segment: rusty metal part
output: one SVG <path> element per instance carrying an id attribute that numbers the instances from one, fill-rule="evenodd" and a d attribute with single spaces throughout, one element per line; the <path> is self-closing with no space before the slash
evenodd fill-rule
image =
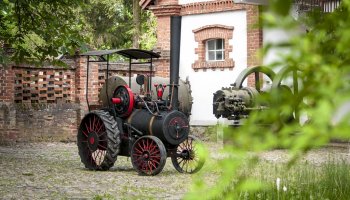
<path id="1" fill-rule="evenodd" d="M 103 85 L 100 91 L 99 96 L 99 100 L 104 107 L 108 106 L 108 97 L 112 97 L 115 90 L 118 86 L 128 85 L 127 84 L 127 82 L 123 79 L 117 76 L 112 76 L 114 77 L 111 77 L 107 80 L 108 84 L 108 94 L 106 91 L 107 87 L 106 81 Z"/>
<path id="2" fill-rule="evenodd" d="M 259 109 L 261 107 L 255 107 L 255 101 L 256 97 L 259 93 L 255 88 L 251 87 L 248 87 L 238 90 L 230 88 L 223 88 L 222 90 L 218 90 L 214 95 L 213 100 L 213 114 L 218 118 L 222 117 L 230 119 L 238 119 L 248 115 L 250 111 L 255 109 Z"/>
<path id="3" fill-rule="evenodd" d="M 239 120 L 242 118 L 246 118 L 252 110 L 261 110 L 266 108 L 266 105 L 256 105 L 256 98 L 262 90 L 261 78 L 261 74 L 264 74 L 272 80 L 276 77 L 275 73 L 269 68 L 261 66 L 254 67 L 248 68 L 242 71 L 237 78 L 234 84 L 230 85 L 233 87 L 223 88 L 214 93 L 213 102 L 213 114 L 218 118 L 222 117 L 226 118 L 230 120 Z M 255 80 L 255 87 L 242 87 L 243 83 L 247 78 L 250 74 L 254 74 Z"/>
<path id="4" fill-rule="evenodd" d="M 260 77 L 259 73 L 262 73 L 266 75 L 272 80 L 274 80 L 275 74 L 270 68 L 262 66 L 255 66 L 257 67 L 253 67 L 247 68 L 240 73 L 235 82 L 232 86 L 238 89 L 241 89 L 244 81 L 249 75 L 254 73 L 255 77 L 255 87 L 257 91 L 260 91 L 260 87 L 261 85 L 260 81 Z"/>
<path id="5" fill-rule="evenodd" d="M 301 72 L 295 67 L 284 67 L 277 73 L 272 83 L 271 90 L 271 91 L 275 97 L 279 99 L 279 101 L 283 101 L 283 98 L 288 98 L 292 96 L 297 96 L 299 92 L 300 87 L 301 87 L 300 83 L 302 82 L 299 75 L 297 74 Z M 305 106 L 306 104 L 301 100 L 302 101 L 297 104 L 295 104 L 293 108 L 293 112 L 289 114 L 289 118 L 295 118 L 296 120 L 300 120 L 300 115 L 299 110 L 300 106 Z M 288 81 L 288 78 L 290 82 L 292 83 L 287 85 L 282 83 L 282 81 Z"/>

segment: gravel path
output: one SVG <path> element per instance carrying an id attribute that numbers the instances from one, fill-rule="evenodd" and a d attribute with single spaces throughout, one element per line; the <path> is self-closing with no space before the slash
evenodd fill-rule
<path id="1" fill-rule="evenodd" d="M 32 143 L 28 144 L 18 144 L 14 146 L 0 146 L 0 199 L 97 199 L 100 197 L 115 199 L 180 199 L 189 190 L 193 175 L 184 174 L 178 173 L 172 165 L 170 157 L 167 160 L 166 165 L 161 173 L 156 176 L 151 177 L 147 176 L 139 176 L 132 166 L 130 159 L 120 156 L 113 167 L 108 171 L 94 171 L 86 170 L 80 160 L 77 147 L 75 143 Z M 211 146 L 216 146 L 214 142 Z"/>
<path id="2" fill-rule="evenodd" d="M 32 143 L 28 144 L 19 144 L 12 146 L 0 146 L 0 199 L 95 199 L 125 199 L 181 199 L 185 193 L 189 190 L 193 175 L 182 174 L 177 172 L 172 165 L 169 157 L 167 160 L 166 166 L 160 174 L 154 177 L 140 176 L 133 170 L 130 159 L 123 157 L 118 157 L 114 167 L 108 171 L 91 171 L 84 169 L 83 165 L 80 161 L 76 144 L 72 143 Z M 335 156 L 350 163 L 349 148 L 348 144 L 345 144 L 312 151 L 304 158 L 316 163 L 321 163 L 327 160 L 331 156 Z M 260 154 L 261 158 L 268 161 L 277 162 L 287 160 L 287 153 L 281 149 Z M 220 144 L 207 142 L 206 145 L 209 146 L 212 158 L 219 157 L 216 150 L 220 148 Z M 215 180 L 218 174 L 215 174 L 205 178 Z"/>
<path id="3" fill-rule="evenodd" d="M 329 161 L 340 162 L 344 162 L 350 164 L 350 143 L 331 143 L 325 147 L 313 150 L 308 152 L 301 160 L 301 162 L 306 161 L 315 165 L 320 165 Z M 260 159 L 265 160 L 271 162 L 278 163 L 283 162 L 287 162 L 290 157 L 286 152 L 285 150 L 272 150 L 274 151 L 270 151 L 259 154 Z"/>

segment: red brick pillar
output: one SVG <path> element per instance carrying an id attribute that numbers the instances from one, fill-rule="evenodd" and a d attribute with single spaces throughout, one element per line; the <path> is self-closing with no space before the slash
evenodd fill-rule
<path id="1" fill-rule="evenodd" d="M 155 75 L 163 77 L 169 77 L 170 59 L 170 17 L 173 15 L 180 15 L 181 5 L 178 5 L 178 0 L 164 0 L 159 2 L 158 6 L 151 6 L 149 9 L 154 13 L 157 18 L 158 27 L 157 28 L 157 42 L 155 51 L 161 53 L 161 58 L 155 61 L 156 71 Z"/>
<path id="2" fill-rule="evenodd" d="M 89 65 L 89 69 L 88 78 L 87 75 L 87 57 L 79 56 L 78 55 L 75 59 L 76 69 L 76 75 L 75 86 L 76 90 L 75 95 L 75 102 L 79 104 L 82 111 L 87 112 L 88 110 L 86 98 L 86 89 L 87 77 L 88 79 L 88 97 L 89 105 L 94 105 L 98 104 L 98 65 L 95 63 L 90 63 Z"/>
<path id="3" fill-rule="evenodd" d="M 7 67 L 0 65 L 0 144 L 8 143 L 6 141 L 17 139 L 18 135 L 18 130 L 16 124 L 16 111 L 13 106 L 14 100 L 14 89 L 15 77 L 15 73 L 12 67 Z"/>
<path id="4" fill-rule="evenodd" d="M 260 25 L 259 17 L 260 15 L 259 7 L 257 6 L 250 5 L 246 5 L 247 15 L 247 26 L 248 30 L 247 33 L 247 67 L 251 67 L 259 65 L 261 65 L 261 60 L 258 56 L 258 51 L 262 46 L 263 41 L 262 29 L 259 27 Z M 253 74 L 248 77 L 248 86 L 253 86 L 255 83 L 255 78 L 254 74 Z M 261 79 L 262 81 L 262 76 Z"/>
<path id="5" fill-rule="evenodd" d="M 5 67 L 1 65 L 0 66 L 0 102 L 7 103 L 13 103 L 14 99 L 14 88 L 15 74 L 12 68 L 13 67 Z"/>

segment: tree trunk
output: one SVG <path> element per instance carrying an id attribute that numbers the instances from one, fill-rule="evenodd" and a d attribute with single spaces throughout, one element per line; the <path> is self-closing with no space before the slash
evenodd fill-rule
<path id="1" fill-rule="evenodd" d="M 140 43 L 141 27 L 141 9 L 139 5 L 139 0 L 133 0 L 133 23 L 134 27 L 133 44 L 133 48 L 138 48 L 140 47 Z"/>

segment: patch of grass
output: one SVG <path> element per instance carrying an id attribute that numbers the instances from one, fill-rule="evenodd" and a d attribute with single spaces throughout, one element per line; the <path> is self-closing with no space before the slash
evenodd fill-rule
<path id="1" fill-rule="evenodd" d="M 191 126 L 191 130 L 190 134 L 193 135 L 197 137 L 203 141 L 216 141 L 217 139 L 217 132 L 218 126 Z"/>
<path id="2" fill-rule="evenodd" d="M 217 139 L 218 135 L 217 137 L 218 128 L 220 127 L 216 126 L 209 126 L 205 129 L 204 134 L 204 135 L 207 139 L 208 138 L 209 141 L 215 141 L 213 142 L 217 141 Z"/>
<path id="3" fill-rule="evenodd" d="M 349 199 L 350 193 L 350 165 L 344 162 L 338 163 L 333 161 L 329 161 L 321 166 L 316 166 L 307 162 L 298 164 L 289 169 L 283 164 L 278 164 L 264 163 L 255 168 L 255 174 L 253 175 L 264 187 L 263 189 L 249 192 L 243 190 L 240 194 L 240 199 L 274 199 L 278 200 L 293 199 L 331 199 L 344 200 Z M 244 177 L 244 173 L 249 176 L 249 170 L 242 172 Z"/>
<path id="4" fill-rule="evenodd" d="M 98 194 L 93 197 L 93 200 L 113 200 L 117 198 L 112 197 L 114 196 L 108 193 L 103 193 L 105 194 Z"/>
<path id="5" fill-rule="evenodd" d="M 120 193 L 121 197 L 128 199 L 155 199 L 156 194 L 162 193 L 163 194 L 167 192 L 164 189 L 160 188 L 142 187 L 133 186 L 127 185 L 129 186 L 122 186 L 121 189 Z"/>

